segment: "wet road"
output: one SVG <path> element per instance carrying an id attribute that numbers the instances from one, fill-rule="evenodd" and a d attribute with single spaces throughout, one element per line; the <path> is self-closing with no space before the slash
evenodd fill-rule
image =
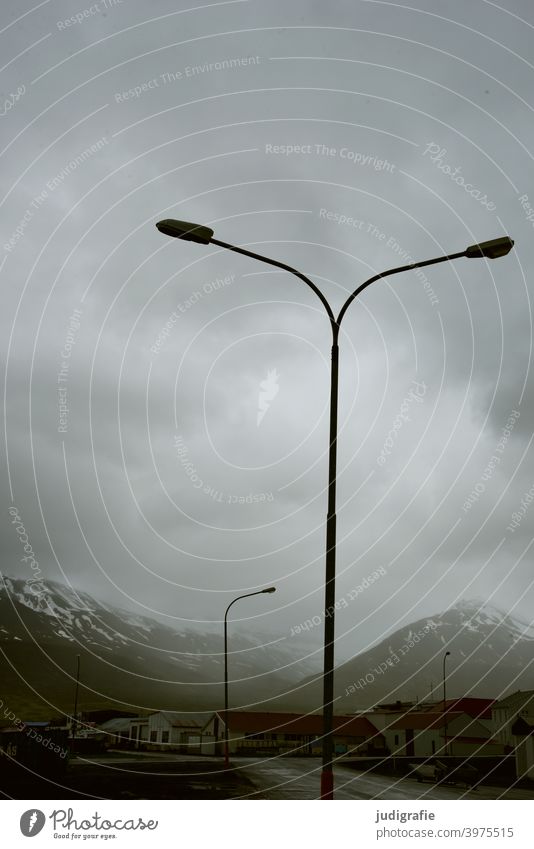
<path id="1" fill-rule="evenodd" d="M 476 789 L 466 789 L 464 785 L 454 786 L 450 785 L 438 786 L 432 783 L 420 783 L 411 778 L 395 778 L 370 772 L 358 772 L 345 766 L 336 766 L 335 771 L 335 798 L 339 800 L 357 799 L 414 800 L 420 799 L 435 800 L 453 800 L 463 798 L 478 800 L 503 798 L 510 799 L 534 799 L 534 791 L 512 788 L 481 786 Z M 247 798 L 311 800 L 318 798 L 319 792 L 321 763 L 319 758 L 303 759 L 276 758 L 272 759 L 237 758 L 232 761 L 232 766 L 243 773 L 258 789 Z"/>

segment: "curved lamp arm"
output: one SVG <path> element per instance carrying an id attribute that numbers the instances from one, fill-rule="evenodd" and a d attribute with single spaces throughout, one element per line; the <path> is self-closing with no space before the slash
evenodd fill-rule
<path id="1" fill-rule="evenodd" d="M 245 594 L 235 598 L 228 606 L 225 612 L 224 619 L 226 623 L 227 616 L 229 611 L 233 604 L 234 604 L 239 600 L 248 597 L 254 596 L 260 594 L 276 592 L 274 587 L 270 587 L 265 589 L 251 593 Z"/>
<path id="2" fill-rule="evenodd" d="M 294 268 L 286 264 L 270 258 L 221 241 L 211 237 L 210 242 L 224 248 L 250 257 L 285 270 L 300 278 L 314 291 L 321 301 L 325 309 L 332 324 L 336 324 L 333 312 L 327 300 L 316 284 L 315 284 L 301 272 Z"/>
<path id="3" fill-rule="evenodd" d="M 468 255 L 466 251 L 462 251 L 453 254 L 418 262 L 403 266 L 390 269 L 375 275 L 370 278 L 358 287 L 348 298 L 341 309 L 336 322 L 339 327 L 346 311 L 352 302 L 361 292 L 378 279 L 417 268 L 451 260 Z"/>

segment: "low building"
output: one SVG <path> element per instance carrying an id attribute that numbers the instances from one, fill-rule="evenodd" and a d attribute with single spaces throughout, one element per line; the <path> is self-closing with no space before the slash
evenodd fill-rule
<path id="1" fill-rule="evenodd" d="M 322 750 L 323 718 L 321 714 L 309 714 L 273 713 L 254 711 L 228 711 L 228 724 L 229 750 L 232 754 L 244 755 L 267 754 L 320 755 Z M 337 755 L 370 755 L 384 756 L 385 752 L 384 737 L 364 716 L 334 716 L 334 748 Z M 218 753 L 221 753 L 225 730 L 225 715 L 223 710 L 215 713 L 204 727 L 202 734 L 206 734 L 218 742 Z"/>
<path id="2" fill-rule="evenodd" d="M 518 691 L 492 704 L 492 727 L 495 737 L 505 746 L 507 751 L 512 751 L 516 743 L 512 729 L 518 718 L 522 718 L 528 724 L 534 724 L 534 691 Z"/>
<path id="3" fill-rule="evenodd" d="M 433 712 L 425 711 L 411 711 L 398 718 L 384 730 L 386 744 L 393 755 L 411 757 L 428 757 L 445 754 L 462 757 L 490 755 L 503 755 L 504 746 L 492 738 L 490 729 L 479 720 L 462 711 Z"/>
<path id="4" fill-rule="evenodd" d="M 129 732 L 129 736 L 131 744 L 134 748 L 142 748 L 148 740 L 148 720 L 146 716 L 139 716 L 134 718 L 130 721 Z"/>
<path id="5" fill-rule="evenodd" d="M 131 739 L 130 735 L 132 723 L 138 723 L 141 717 L 115 717 L 100 724 L 99 729 L 104 735 L 104 744 L 106 748 L 127 747 L 131 746 Z"/>
<path id="6" fill-rule="evenodd" d="M 147 748 L 178 751 L 184 754 L 197 754 L 202 753 L 213 754 L 214 739 L 207 733 L 202 734 L 202 730 L 206 724 L 207 714 L 203 713 L 196 714 L 166 711 L 158 711 L 148 715 L 147 738 Z"/>
<path id="7" fill-rule="evenodd" d="M 529 722 L 520 716 L 512 725 L 511 731 L 515 742 L 515 754 L 516 776 L 520 779 L 525 778 L 534 780 L 534 722 Z"/>

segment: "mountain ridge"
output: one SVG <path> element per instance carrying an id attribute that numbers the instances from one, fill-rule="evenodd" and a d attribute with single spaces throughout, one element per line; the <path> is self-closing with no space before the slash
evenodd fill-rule
<path id="1" fill-rule="evenodd" d="M 44 592 L 35 593 L 35 585 L 23 579 L 4 576 L 0 588 L 0 668 L 4 682 L 5 703 L 16 712 L 35 717 L 49 716 L 52 704 L 57 714 L 71 711 L 77 654 L 81 654 L 81 709 L 97 709 L 110 706 L 137 710 L 211 710 L 222 709 L 224 662 L 222 634 L 172 628 L 155 619 L 102 602 L 86 592 L 55 581 L 46 581 Z M 461 599 L 451 608 L 402 626 L 368 649 L 335 667 L 336 713 L 353 713 L 383 702 L 430 699 L 442 687 L 442 664 L 446 650 L 452 653 L 447 659 L 447 691 L 451 698 L 467 695 L 498 698 L 510 690 L 534 688 L 534 630 L 531 624 L 480 599 Z M 306 641 L 233 632 L 229 660 L 232 708 L 319 711 L 322 704 L 321 658 Z"/>

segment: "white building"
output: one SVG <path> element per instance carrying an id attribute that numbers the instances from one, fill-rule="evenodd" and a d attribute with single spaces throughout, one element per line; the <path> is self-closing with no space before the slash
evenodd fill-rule
<path id="1" fill-rule="evenodd" d="M 534 780 L 534 724 L 531 724 L 520 716 L 512 725 L 512 731 L 515 743 L 515 756 L 516 774 L 518 778 L 526 778 Z"/>
<path id="2" fill-rule="evenodd" d="M 522 718 L 528 725 L 534 725 L 534 690 L 528 691 L 518 691 L 494 703 L 492 707 L 492 723 L 494 735 L 510 752 L 517 742 L 512 731 L 512 727 L 518 718 Z"/>
<path id="3" fill-rule="evenodd" d="M 160 711 L 150 714 L 147 718 L 147 737 L 146 742 L 149 748 L 157 748 L 161 750 L 171 749 L 186 754 L 213 754 L 214 748 L 214 738 L 209 735 L 202 735 L 202 729 L 208 721 L 210 714 L 202 713 L 197 714 L 166 711 Z"/>
<path id="4" fill-rule="evenodd" d="M 140 717 L 117 717 L 106 721 L 99 726 L 99 730 L 105 735 L 104 744 L 107 748 L 128 745 L 131 739 L 131 724 L 139 722 Z"/>
<path id="5" fill-rule="evenodd" d="M 464 757 L 476 755 L 502 755 L 504 748 L 499 742 L 491 738 L 491 731 L 482 721 L 462 711 L 451 711 L 443 712 L 416 710 L 391 718 L 379 713 L 376 717 L 371 711 L 366 717 L 381 729 L 388 749 L 392 755 L 400 757 L 426 757 L 449 755 Z"/>
<path id="6" fill-rule="evenodd" d="M 135 748 L 139 748 L 147 742 L 148 738 L 148 722 L 147 717 L 137 716 L 130 721 L 130 728 L 129 735 L 130 741 L 134 746 Z"/>

